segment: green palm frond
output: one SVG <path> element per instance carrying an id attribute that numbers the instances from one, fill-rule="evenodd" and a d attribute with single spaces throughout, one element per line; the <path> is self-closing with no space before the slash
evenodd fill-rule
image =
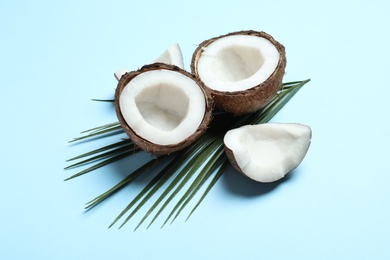
<path id="1" fill-rule="evenodd" d="M 114 122 L 90 129 L 80 132 L 81 136 L 75 138 L 68 142 L 70 143 L 75 142 L 83 140 L 86 140 L 94 138 L 101 138 L 102 136 L 106 136 L 115 134 L 119 134 L 124 132 L 119 122 Z"/>
<path id="2" fill-rule="evenodd" d="M 114 99 L 92 99 L 92 101 L 105 102 L 113 103 L 114 101 Z"/>
<path id="3" fill-rule="evenodd" d="M 135 170 L 109 190 L 87 203 L 86 209 L 90 209 L 108 198 L 129 184 L 139 176 L 146 172 L 156 171 L 156 166 L 167 164 L 161 170 L 157 171 L 152 179 L 129 203 L 125 208 L 111 224 L 110 227 L 116 224 L 120 219 L 125 218 L 118 228 L 124 225 L 149 202 L 153 203 L 137 224 L 136 229 L 150 217 L 152 217 L 147 227 L 153 224 L 158 217 L 171 206 L 170 210 L 162 226 L 169 222 L 172 223 L 183 211 L 195 197 L 200 190 L 202 193 L 188 215 L 187 219 L 192 215 L 218 180 L 223 174 L 225 168 L 228 164 L 228 160 L 224 152 L 223 137 L 228 130 L 247 124 L 259 124 L 268 122 L 309 80 L 284 83 L 280 88 L 277 95 L 270 101 L 268 105 L 256 112 L 239 117 L 235 117 L 229 114 L 221 112 L 214 112 L 214 119 L 209 129 L 192 145 L 183 151 L 161 158 L 152 159 Z M 72 158 L 66 161 L 73 163 L 64 169 L 71 169 L 91 164 L 89 167 L 67 178 L 67 180 L 77 177 L 109 164 L 130 156 L 140 151 L 128 138 Z M 119 122 L 115 122 L 83 131 L 80 137 L 74 138 L 71 142 L 91 140 L 117 134 L 123 132 Z"/>

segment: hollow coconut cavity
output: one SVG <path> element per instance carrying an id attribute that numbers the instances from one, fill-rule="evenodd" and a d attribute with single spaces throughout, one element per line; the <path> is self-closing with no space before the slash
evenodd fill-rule
<path id="1" fill-rule="evenodd" d="M 310 127 L 300 124 L 267 123 L 258 125 L 248 125 L 228 131 L 224 138 L 225 152 L 233 167 L 246 176 L 258 182 L 272 182 L 281 179 L 288 173 L 297 167 L 303 160 L 310 146 L 312 133 Z"/>
<path id="2" fill-rule="evenodd" d="M 118 118 L 123 128 L 134 143 L 142 149 L 157 155 L 165 155 L 182 149 L 189 145 L 206 130 L 211 120 L 211 108 L 212 101 L 208 93 L 202 89 L 195 78 L 189 73 L 176 66 L 160 63 L 153 63 L 155 64 L 147 65 L 136 71 L 126 73 L 121 77 L 116 90 L 115 97 L 115 105 Z"/>
<path id="3" fill-rule="evenodd" d="M 192 58 L 191 67 L 192 72 L 211 93 L 217 108 L 238 115 L 255 111 L 266 105 L 276 93 L 282 83 L 286 64 L 285 48 L 271 36 L 264 32 L 248 31 L 240 31 L 231 33 L 210 39 L 201 43 L 195 51 Z"/>

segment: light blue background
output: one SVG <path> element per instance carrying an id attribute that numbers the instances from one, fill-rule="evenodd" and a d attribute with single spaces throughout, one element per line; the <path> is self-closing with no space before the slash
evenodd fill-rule
<path id="1" fill-rule="evenodd" d="M 33 1 L 1 0 L 0 5 L 0 111 L 1 121 L 0 192 L 1 204 L 0 227 L 0 259 L 390 259 L 390 183 L 388 115 L 390 42 L 390 7 L 386 1 L 227 1 Z M 160 229 L 158 223 L 146 231 L 144 226 L 135 232 L 136 219 L 120 230 L 106 228 L 143 184 L 140 180 L 134 189 L 126 189 L 92 211 L 83 212 L 84 203 L 105 191 L 123 177 L 114 165 L 68 182 L 62 181 L 73 172 L 61 170 L 66 166 L 65 159 L 107 142 L 68 146 L 67 141 L 85 129 L 117 120 L 111 105 L 90 101 L 91 98 L 111 98 L 116 85 L 113 72 L 124 67 L 135 69 L 154 59 L 169 45 L 178 42 L 182 49 L 187 70 L 196 45 L 206 39 L 244 28 L 268 32 L 285 45 L 288 63 L 284 82 L 311 78 L 311 82 L 303 88 L 273 120 L 279 122 L 295 122 L 307 124 L 313 129 L 312 145 L 302 164 L 284 181 L 277 185 L 264 185 L 251 182 L 229 168 L 188 222 L 182 216 L 173 225 Z"/>

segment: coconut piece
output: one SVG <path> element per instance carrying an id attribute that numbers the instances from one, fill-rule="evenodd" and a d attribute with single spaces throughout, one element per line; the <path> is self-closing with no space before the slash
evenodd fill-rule
<path id="1" fill-rule="evenodd" d="M 302 124 L 266 123 L 268 124 L 248 125 L 228 131 L 224 138 L 225 151 L 229 160 L 235 169 L 252 179 L 259 182 L 272 182 L 281 179 L 288 173 L 297 167 L 303 160 L 309 148 L 311 141 L 311 128 Z"/>
<path id="2" fill-rule="evenodd" d="M 175 65 L 181 68 L 182 69 L 184 69 L 184 62 L 181 50 L 179 44 L 176 43 L 167 48 L 154 62 L 166 63 L 167 64 Z"/>
<path id="3" fill-rule="evenodd" d="M 195 51 L 192 57 L 191 68 L 192 72 L 201 82 L 204 86 L 210 90 L 215 103 L 216 108 L 239 115 L 255 111 L 265 106 L 277 92 L 281 84 L 285 71 L 286 61 L 285 48 L 271 36 L 264 32 L 248 31 L 238 31 L 210 39 L 201 43 Z"/>
<path id="4" fill-rule="evenodd" d="M 164 63 L 178 66 L 182 69 L 184 69 L 184 62 L 181 50 L 179 44 L 176 43 L 167 48 L 158 58 L 153 61 L 153 63 Z M 115 78 L 119 81 L 120 79 L 125 73 L 130 72 L 127 68 L 122 68 L 114 73 Z"/>
<path id="5" fill-rule="evenodd" d="M 122 76 L 126 73 L 130 71 L 126 68 L 123 68 L 119 70 L 114 73 L 115 78 L 119 81 Z"/>
<path id="6" fill-rule="evenodd" d="M 118 83 L 115 95 L 115 105 L 118 118 L 124 130 L 128 134 L 132 141 L 142 149 L 157 155 L 165 155 L 182 149 L 189 145 L 207 129 L 212 117 L 212 101 L 208 92 L 203 89 L 193 75 L 176 66 L 162 63 L 153 63 L 155 64 L 146 65 L 137 71 L 129 72 L 123 75 Z"/>

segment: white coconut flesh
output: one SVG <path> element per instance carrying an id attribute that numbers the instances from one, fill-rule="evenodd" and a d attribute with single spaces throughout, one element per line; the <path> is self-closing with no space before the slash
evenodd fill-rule
<path id="1" fill-rule="evenodd" d="M 119 99 L 119 103 L 122 115 L 124 119 L 129 126 L 137 135 L 150 142 L 161 145 L 167 145 L 176 144 L 184 140 L 193 134 L 198 128 L 202 122 L 206 108 L 206 103 L 204 94 L 197 83 L 193 79 L 175 71 L 165 70 L 152 70 L 138 75 L 131 80 L 125 87 L 122 92 Z"/>
<path id="2" fill-rule="evenodd" d="M 184 69 L 184 62 L 181 50 L 179 44 L 176 43 L 167 48 L 158 58 L 153 61 L 154 62 L 159 62 L 163 63 L 177 66 L 181 68 L 182 69 Z M 127 68 L 124 68 L 119 70 L 114 73 L 115 78 L 119 81 L 122 76 L 129 71 Z"/>
<path id="3" fill-rule="evenodd" d="M 126 73 L 130 71 L 126 68 L 123 68 L 119 70 L 114 73 L 115 78 L 119 81 L 122 76 Z"/>
<path id="4" fill-rule="evenodd" d="M 249 125 L 228 131 L 224 138 L 225 146 L 232 151 L 235 160 L 242 173 L 250 178 L 259 182 L 272 182 L 282 178 L 301 163 L 309 148 L 311 140 L 311 130 L 308 126 L 300 124 L 290 124 L 268 123 L 257 125 Z"/>
<path id="5" fill-rule="evenodd" d="M 197 68 L 200 79 L 210 88 L 218 91 L 229 92 L 242 91 L 253 87 L 260 84 L 269 78 L 277 67 L 279 61 L 280 55 L 276 47 L 268 40 L 262 37 L 246 35 L 233 35 L 220 38 L 203 48 L 203 51 L 198 61 Z"/>
<path id="6" fill-rule="evenodd" d="M 184 69 L 184 62 L 181 50 L 179 45 L 177 44 L 173 44 L 164 51 L 154 62 L 159 62 L 163 63 L 177 66 L 181 68 L 182 69 Z"/>

